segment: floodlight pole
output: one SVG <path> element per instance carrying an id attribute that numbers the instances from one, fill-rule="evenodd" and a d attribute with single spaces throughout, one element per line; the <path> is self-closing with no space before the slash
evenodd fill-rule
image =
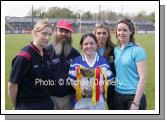
<path id="1" fill-rule="evenodd" d="M 81 26 L 82 28 L 81 23 L 81 12 L 80 15 L 80 34 L 81 32 Z"/>
<path id="2" fill-rule="evenodd" d="M 33 20 L 34 22 L 33 17 L 33 4 L 32 7 L 32 30 L 33 28 Z"/>
<path id="3" fill-rule="evenodd" d="M 121 11 L 123 17 L 123 5 L 121 5 Z"/>
<path id="4" fill-rule="evenodd" d="M 99 5 L 99 20 L 101 20 L 101 5 Z"/>

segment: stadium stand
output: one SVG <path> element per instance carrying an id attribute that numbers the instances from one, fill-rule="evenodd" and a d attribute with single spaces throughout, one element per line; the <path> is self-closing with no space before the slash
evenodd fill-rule
<path id="1" fill-rule="evenodd" d="M 26 33 L 30 33 L 32 28 L 35 23 L 41 19 L 42 18 L 36 17 L 35 16 L 32 20 L 32 17 L 6 17 L 5 20 L 5 31 L 6 33 L 10 33 L 15 34 L 13 33 L 19 34 Z M 65 19 L 72 22 L 74 30 L 74 32 L 79 32 L 81 31 L 82 33 L 93 32 L 93 27 L 94 29 L 95 24 L 101 22 L 98 20 L 81 20 L 81 21 L 78 19 Z M 140 21 L 134 21 L 136 27 L 136 31 L 139 32 L 144 32 L 146 33 L 150 31 L 155 31 L 155 27 L 153 23 L 152 22 Z M 110 26 L 110 30 L 113 31 L 115 30 L 116 21 L 108 20 L 107 21 L 108 25 Z M 61 19 L 49 18 L 49 22 L 54 26 L 55 23 Z M 81 30 L 80 28 L 81 26 Z"/>

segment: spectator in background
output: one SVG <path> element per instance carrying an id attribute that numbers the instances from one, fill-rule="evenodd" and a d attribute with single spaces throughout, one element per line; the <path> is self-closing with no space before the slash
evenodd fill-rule
<path id="1" fill-rule="evenodd" d="M 54 108 L 53 103 L 50 97 L 51 97 L 47 87 L 43 83 L 44 81 L 48 81 L 53 78 L 51 74 L 51 72 L 49 68 L 49 55 L 47 55 L 47 51 L 44 48 L 48 43 L 52 34 L 53 30 L 53 29 L 49 23 L 49 22 L 45 20 L 41 20 L 35 24 L 34 28 L 32 31 L 33 38 L 33 42 L 29 45 L 23 48 L 12 61 L 12 67 L 9 81 L 8 86 L 8 93 L 14 108 L 14 109 L 25 110 L 49 110 Z"/>
<path id="2" fill-rule="evenodd" d="M 78 51 L 72 47 L 72 34 L 73 30 L 72 25 L 69 21 L 61 20 L 57 22 L 55 31 L 54 32 L 55 34 L 54 39 L 55 39 L 53 43 L 49 44 L 46 48 L 48 50 L 52 63 L 52 72 L 54 73 L 55 79 L 55 84 L 54 86 L 50 88 L 52 96 L 52 99 L 54 103 L 54 109 L 57 110 L 69 110 L 73 108 L 73 104 L 72 102 L 74 98 L 75 92 L 71 85 L 67 84 L 68 81 L 67 81 L 69 69 L 71 62 L 73 59 L 80 55 Z"/>
<path id="3" fill-rule="evenodd" d="M 115 78 L 116 82 L 114 98 L 114 105 L 116 109 L 121 110 L 130 110 L 128 109 L 135 110 L 145 110 L 146 108 L 146 102 L 145 89 L 147 73 L 146 54 L 145 50 L 140 46 L 135 43 L 135 41 L 134 37 L 135 31 L 134 25 L 130 19 L 126 18 L 119 19 L 116 25 L 116 36 L 118 40 L 118 44 L 116 48 L 114 49 L 115 59 L 114 63 L 115 63 L 116 72 L 116 76 Z"/>
<path id="4" fill-rule="evenodd" d="M 97 39 L 98 48 L 98 52 L 100 56 L 104 56 L 109 62 L 111 69 L 112 72 L 114 77 L 115 77 L 115 73 L 114 60 L 115 56 L 114 55 L 114 49 L 115 45 L 114 44 L 111 40 L 111 36 L 109 27 L 107 23 L 105 22 L 101 22 L 103 23 L 97 23 L 95 26 L 95 28 L 94 33 Z M 113 108 L 113 104 L 114 88 L 114 84 L 115 86 L 114 81 L 113 83 L 109 85 L 108 92 L 107 101 L 108 107 L 111 111 Z"/>

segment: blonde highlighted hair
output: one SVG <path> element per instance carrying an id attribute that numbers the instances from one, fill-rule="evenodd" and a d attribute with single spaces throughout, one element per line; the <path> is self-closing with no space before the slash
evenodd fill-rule
<path id="1" fill-rule="evenodd" d="M 35 32 L 39 32 L 43 30 L 45 27 L 49 27 L 52 28 L 52 32 L 53 31 L 53 27 L 51 25 L 48 20 L 41 20 L 37 22 L 34 26 L 33 30 L 31 32 L 34 38 L 34 36 Z"/>

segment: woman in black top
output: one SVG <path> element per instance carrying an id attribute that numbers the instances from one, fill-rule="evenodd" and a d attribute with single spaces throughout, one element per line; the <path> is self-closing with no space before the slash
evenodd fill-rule
<path id="1" fill-rule="evenodd" d="M 32 29 L 33 40 L 30 45 L 27 46 L 21 49 L 13 60 L 12 63 L 12 67 L 8 84 L 8 93 L 14 108 L 14 109 L 27 110 L 48 110 L 53 109 L 53 103 L 50 98 L 50 94 L 48 89 L 47 86 L 52 82 L 51 79 L 52 79 L 51 72 L 49 69 L 49 65 L 50 65 L 49 61 L 49 57 L 46 50 L 44 48 L 48 43 L 51 37 L 53 30 L 52 26 L 50 25 L 48 21 L 44 20 L 40 20 L 40 21 L 36 23 L 33 30 Z"/>

